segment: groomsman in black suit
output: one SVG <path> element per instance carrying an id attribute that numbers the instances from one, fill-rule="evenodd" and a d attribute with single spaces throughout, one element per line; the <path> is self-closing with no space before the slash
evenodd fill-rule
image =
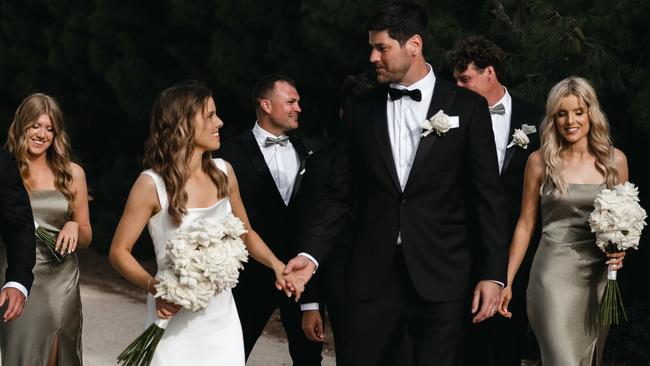
<path id="1" fill-rule="evenodd" d="M 296 239 L 304 226 L 311 195 L 311 175 L 310 158 L 317 150 L 317 144 L 289 133 L 298 128 L 301 109 L 299 104 L 300 98 L 294 81 L 286 76 L 274 74 L 260 77 L 252 93 L 257 119 L 252 129 L 224 143 L 218 152 L 219 156 L 230 162 L 238 179 L 242 199 L 252 226 L 279 259 L 286 263 L 296 251 Z M 272 313 L 279 308 L 282 323 L 287 334 L 291 358 L 296 366 L 321 365 L 322 343 L 309 341 L 301 329 L 302 316 L 299 304 L 274 288 L 275 275 L 271 270 L 254 261 L 249 261 L 240 275 L 239 283 L 233 291 L 243 330 L 246 357 L 248 357 Z"/>
<path id="2" fill-rule="evenodd" d="M 327 259 L 309 285 L 309 291 L 303 294 L 301 308 L 303 312 L 303 330 L 309 339 L 322 342 L 325 337 L 325 333 L 323 317 L 325 306 L 331 327 L 334 343 L 337 351 L 336 358 L 337 366 L 343 366 L 342 351 L 346 345 L 345 295 L 341 284 L 345 283 L 345 274 L 346 254 L 351 239 L 350 220 L 335 243 Z M 319 184 L 312 191 L 319 199 L 325 189 L 326 183 L 332 174 L 331 163 L 336 148 L 337 142 L 346 129 L 344 115 L 352 97 L 373 88 L 375 84 L 366 72 L 361 74 L 345 76 L 340 92 L 340 104 L 339 115 L 340 119 L 332 123 L 327 130 L 328 144 L 324 145 L 312 160 L 316 173 L 309 176 L 312 177 L 317 176 L 316 180 Z M 310 205 L 315 205 L 318 200 L 314 200 Z"/>
<path id="3" fill-rule="evenodd" d="M 464 320 L 466 314 L 473 311 L 475 323 L 494 316 L 506 278 L 506 226 L 505 199 L 499 179 L 493 134 L 486 100 L 478 95 L 437 77 L 423 55 L 428 26 L 428 15 L 421 5 L 411 2 L 400 2 L 381 8 L 366 24 L 371 48 L 370 61 L 374 64 L 380 86 L 353 99 L 347 113 L 350 129 L 347 139 L 334 161 L 332 183 L 318 207 L 302 252 L 288 263 L 285 273 L 294 272 L 304 280 L 308 280 L 320 262 L 326 258 L 349 212 L 356 209 L 352 243 L 348 253 L 347 280 L 344 284 L 348 297 L 348 341 L 344 364 L 352 366 L 395 365 L 395 353 L 405 333 L 412 339 L 412 365 L 456 365 L 460 362 Z M 481 273 L 479 282 L 470 283 L 471 246 L 481 247 Z M 469 226 L 469 197 L 480 198 L 471 202 L 481 220 L 474 226 Z M 481 234 L 475 242 L 469 242 L 469 231 L 476 231 Z M 471 306 L 466 300 L 472 289 L 474 294 Z"/>
<path id="4" fill-rule="evenodd" d="M 4 309 L 2 321 L 6 322 L 16 319 L 21 315 L 26 298 L 33 281 L 33 275 L 32 270 L 35 264 L 35 245 L 34 222 L 28 196 L 24 186 L 14 157 L 5 150 L 0 148 L 0 271 L 7 271 L 0 275 L 4 284 L 0 293 L 0 309 Z M 0 326 L 0 340 L 2 337 L 2 326 Z M 6 353 L 11 350 L 1 350 Z"/>
<path id="5" fill-rule="evenodd" d="M 480 94 L 487 100 L 490 112 L 500 173 L 499 180 L 505 192 L 507 205 L 505 209 L 508 216 L 508 238 L 512 238 L 521 207 L 524 171 L 528 157 L 531 153 L 539 148 L 539 124 L 543 116 L 543 110 L 512 95 L 500 81 L 504 79 L 505 53 L 496 45 L 482 36 L 470 36 L 459 41 L 449 55 L 457 85 Z M 533 237 L 527 258 L 513 283 L 513 297 L 509 305 L 513 315 L 510 319 L 499 316 L 482 323 L 470 326 L 466 342 L 467 348 L 473 350 L 465 355 L 465 365 L 519 366 L 524 348 L 528 321 L 526 315 L 525 296 L 531 260 L 536 248 L 538 235 Z M 522 130 L 530 140 L 525 147 L 512 142 L 515 129 Z"/>

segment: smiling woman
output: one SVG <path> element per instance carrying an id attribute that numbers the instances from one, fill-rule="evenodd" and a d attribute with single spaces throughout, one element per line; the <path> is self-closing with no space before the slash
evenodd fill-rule
<path id="1" fill-rule="evenodd" d="M 605 286 L 608 265 L 620 270 L 625 253 L 602 254 L 595 244 L 595 239 L 587 220 L 594 207 L 594 199 L 602 190 L 627 181 L 628 171 L 625 155 L 613 146 L 609 134 L 609 124 L 601 109 L 593 87 L 584 78 L 568 77 L 557 84 L 550 90 L 546 106 L 546 117 L 542 125 L 541 149 L 531 154 L 526 166 L 521 214 L 511 243 L 508 268 L 507 286 L 502 293 L 502 304 L 498 312 L 507 317 L 512 317 L 508 305 L 512 296 L 512 283 L 522 261 L 537 220 L 537 212 L 541 209 L 542 225 L 542 237 L 532 264 L 527 291 L 527 313 L 539 344 L 544 365 L 576 365 L 585 366 L 600 365 L 608 327 L 596 322 L 595 318 Z"/>
<path id="2" fill-rule="evenodd" d="M 83 169 L 71 161 L 70 144 L 63 126 L 63 115 L 57 102 L 50 96 L 43 94 L 33 94 L 26 98 L 17 109 L 8 134 L 7 149 L 16 156 L 24 184 L 28 191 L 35 223 L 56 239 L 55 249 L 61 253 L 62 261 L 53 261 L 53 254 L 45 242 L 37 236 L 36 265 L 33 270 L 34 282 L 26 302 L 23 316 L 9 323 L 3 323 L 3 349 L 11 351 L 2 353 L 2 361 L 9 365 L 82 365 L 81 332 L 82 327 L 81 304 L 78 281 L 79 269 L 75 251 L 77 247 L 87 247 L 90 243 L 92 234 L 89 220 L 87 187 Z"/>

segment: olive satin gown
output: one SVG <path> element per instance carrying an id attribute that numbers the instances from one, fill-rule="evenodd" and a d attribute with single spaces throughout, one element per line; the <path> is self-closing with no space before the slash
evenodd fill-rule
<path id="1" fill-rule="evenodd" d="M 539 343 L 543 366 L 585 366 L 600 365 L 602 361 L 602 352 L 608 328 L 597 324 L 596 317 L 607 279 L 606 257 L 595 244 L 595 236 L 591 232 L 587 220 L 594 207 L 595 196 L 606 186 L 595 184 L 569 184 L 568 191 L 564 196 L 541 194 L 542 236 L 532 264 L 527 292 L 527 309 L 531 325 Z"/>
<path id="2" fill-rule="evenodd" d="M 19 318 L 8 323 L 1 322 L 3 327 L 2 348 L 2 366 L 31 365 L 35 366 L 46 365 L 52 349 L 53 340 L 58 336 L 58 365 L 82 365 L 82 345 L 81 341 L 82 323 L 82 312 L 79 285 L 79 271 L 77 258 L 75 253 L 66 256 L 63 263 L 56 265 L 49 264 L 44 244 L 37 240 L 36 251 L 36 264 L 33 270 L 34 281 L 22 314 Z M 63 226 L 70 218 L 71 214 L 67 200 L 61 192 L 55 190 L 29 191 L 30 200 L 34 218 L 38 224 L 49 231 L 56 237 Z"/>

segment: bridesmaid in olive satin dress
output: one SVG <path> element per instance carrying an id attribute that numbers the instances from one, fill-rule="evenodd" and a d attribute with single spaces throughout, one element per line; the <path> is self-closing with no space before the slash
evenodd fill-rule
<path id="1" fill-rule="evenodd" d="M 604 289 L 608 264 L 619 270 L 622 266 L 624 253 L 604 254 L 597 248 L 587 220 L 594 207 L 595 196 L 604 188 L 610 188 L 629 179 L 626 156 L 613 146 L 609 134 L 609 124 L 599 105 L 594 89 L 587 80 L 577 77 L 569 77 L 554 86 L 550 91 L 546 105 L 546 117 L 541 128 L 541 148 L 530 155 L 526 168 L 521 214 L 510 246 L 507 285 L 502 292 L 501 315 L 509 317 L 508 304 L 512 295 L 511 284 L 525 254 L 535 223 L 538 211 L 541 207 L 542 235 L 531 269 L 527 293 L 527 309 L 531 325 L 538 341 L 544 366 L 601 366 L 603 348 L 608 329 L 596 323 L 596 316 Z"/>
<path id="2" fill-rule="evenodd" d="M 6 148 L 16 156 L 23 181 L 28 191 L 35 222 L 57 238 L 57 250 L 66 254 L 62 263 L 55 263 L 42 241 L 37 238 L 36 253 L 36 264 L 33 270 L 34 280 L 21 317 L 14 321 L 2 324 L 4 335 L 2 341 L 2 365 L 82 365 L 82 312 L 78 280 L 79 270 L 75 251 L 77 247 L 87 247 L 90 243 L 92 234 L 89 220 L 87 186 L 83 169 L 70 160 L 70 148 L 67 135 L 63 129 L 63 120 L 60 108 L 52 97 L 42 94 L 33 94 L 26 98 L 17 109 L 8 134 Z"/>

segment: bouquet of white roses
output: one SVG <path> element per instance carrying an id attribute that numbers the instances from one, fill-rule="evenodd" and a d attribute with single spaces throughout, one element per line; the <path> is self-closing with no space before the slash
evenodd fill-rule
<path id="1" fill-rule="evenodd" d="M 597 246 L 604 252 L 610 253 L 615 252 L 621 252 L 631 248 L 638 249 L 642 229 L 645 225 L 646 211 L 639 205 L 638 190 L 630 181 L 610 189 L 604 189 L 597 196 L 594 203 L 594 209 L 588 220 L 591 227 L 591 231 L 595 233 Z M 609 266 L 608 271 L 608 279 L 598 315 L 598 321 L 606 325 L 619 323 L 619 313 L 622 314 L 623 319 L 627 320 L 616 278 L 616 270 Z"/>
<path id="2" fill-rule="evenodd" d="M 248 252 L 240 237 L 246 231 L 241 220 L 229 213 L 222 219 L 202 218 L 188 226 L 177 229 L 166 245 L 167 267 L 156 276 L 158 282 L 155 286 L 156 296 L 194 312 L 207 308 L 212 297 L 225 289 L 233 288 L 238 282 L 239 271 L 243 268 L 243 262 L 247 262 Z M 118 356 L 118 362 L 128 366 L 149 365 L 156 347 L 162 336 L 168 320 L 159 319 L 149 327 Z"/>

